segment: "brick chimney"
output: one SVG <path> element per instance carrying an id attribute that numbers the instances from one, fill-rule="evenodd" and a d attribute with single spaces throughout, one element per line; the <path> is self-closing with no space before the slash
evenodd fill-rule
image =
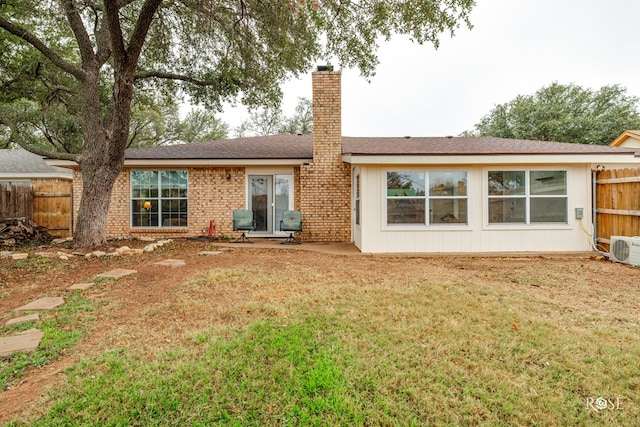
<path id="1" fill-rule="evenodd" d="M 351 241 L 351 167 L 342 161 L 341 102 L 341 73 L 332 71 L 329 67 L 320 67 L 312 75 L 313 117 L 313 163 L 302 166 L 300 172 L 300 208 L 302 212 L 304 225 L 303 238 L 313 241 Z"/>

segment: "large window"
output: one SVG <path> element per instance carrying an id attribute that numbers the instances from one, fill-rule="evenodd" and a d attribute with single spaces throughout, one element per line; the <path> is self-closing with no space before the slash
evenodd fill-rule
<path id="1" fill-rule="evenodd" d="M 435 172 L 393 171 L 387 173 L 387 224 L 417 224 L 421 225 L 442 224 L 467 224 L 467 172 Z"/>
<path id="2" fill-rule="evenodd" d="M 144 171 L 131 171 L 131 221 L 132 227 L 187 227 L 187 198 L 188 176 L 187 171 Z"/>
<path id="3" fill-rule="evenodd" d="M 568 203 L 566 171 L 488 171 L 489 224 L 517 223 L 524 224 L 547 223 L 567 223 L 567 207 Z"/>

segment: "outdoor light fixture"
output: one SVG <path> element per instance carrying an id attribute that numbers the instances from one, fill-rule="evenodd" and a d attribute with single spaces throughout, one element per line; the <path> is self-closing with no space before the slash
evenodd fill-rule
<path id="1" fill-rule="evenodd" d="M 227 180 L 230 180 L 231 178 L 231 174 L 230 169 L 226 169 L 225 172 L 225 176 Z"/>
<path id="2" fill-rule="evenodd" d="M 150 210 L 151 206 L 152 206 L 150 201 L 145 201 L 143 205 L 143 208 L 148 211 Z"/>

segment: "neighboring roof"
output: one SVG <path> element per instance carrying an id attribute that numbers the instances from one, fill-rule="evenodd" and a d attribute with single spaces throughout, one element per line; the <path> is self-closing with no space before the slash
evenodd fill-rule
<path id="1" fill-rule="evenodd" d="M 9 178 L 13 179 L 20 178 L 72 178 L 72 171 L 68 169 L 49 165 L 44 161 L 42 157 L 20 148 L 16 149 L 4 149 L 0 150 L 0 178 Z"/>
<path id="2" fill-rule="evenodd" d="M 424 155 L 434 156 L 445 155 L 450 156 L 463 155 L 467 156 L 504 155 L 581 155 L 616 154 L 627 155 L 635 153 L 633 149 L 628 148 L 593 145 L 483 137 L 472 138 L 462 137 L 342 137 L 342 151 L 344 155 L 362 155 L 371 156 L 386 155 L 401 156 Z M 206 142 L 126 150 L 125 160 L 185 160 L 208 159 L 232 160 L 251 159 L 311 159 L 313 155 L 313 147 L 312 134 L 298 135 L 287 134 L 257 137 L 220 140 Z"/>
<path id="3" fill-rule="evenodd" d="M 640 140 L 640 130 L 626 130 L 611 143 L 609 145 L 613 147 L 620 146 L 629 138 Z"/>

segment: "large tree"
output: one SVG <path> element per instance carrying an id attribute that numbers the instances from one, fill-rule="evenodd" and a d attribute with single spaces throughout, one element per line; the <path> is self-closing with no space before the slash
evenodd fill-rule
<path id="1" fill-rule="evenodd" d="M 145 147 L 197 142 L 207 141 L 219 139 L 226 139 L 229 135 L 229 125 L 220 120 L 211 110 L 192 109 L 184 118 L 180 118 L 179 109 L 176 105 L 152 106 L 144 106 L 134 105 L 132 109 L 132 116 L 129 135 L 128 147 Z"/>
<path id="2" fill-rule="evenodd" d="M 510 102 L 496 106 L 474 126 L 474 130 L 466 132 L 463 135 L 501 137 L 505 138 L 539 140 L 575 143 L 607 145 L 626 129 L 640 129 L 640 113 L 638 109 L 638 98 L 627 94 L 625 88 L 619 85 L 604 86 L 598 90 L 583 88 L 574 84 L 566 84 L 553 83 L 540 89 L 532 95 L 520 95 Z"/>
<path id="3" fill-rule="evenodd" d="M 309 98 L 299 98 L 293 115 L 289 116 L 284 116 L 279 106 L 261 108 L 250 113 L 250 118 L 242 121 L 240 125 L 234 130 L 237 137 L 259 136 L 277 134 L 310 134 L 313 130 L 313 117 L 312 102 Z"/>
<path id="4" fill-rule="evenodd" d="M 0 28 L 4 31 L 1 40 L 0 63 L 32 64 L 1 83 L 13 87 L 7 91 L 15 102 L 28 102 L 43 109 L 43 100 L 32 97 L 30 87 L 45 85 L 48 95 L 73 97 L 73 102 L 60 103 L 59 108 L 72 109 L 80 119 L 82 137 L 80 150 L 46 152 L 29 144 L 28 138 L 20 138 L 21 126 L 16 122 L 10 124 L 11 134 L 27 148 L 39 154 L 77 162 L 82 173 L 83 187 L 74 237 L 75 245 L 85 247 L 99 246 L 105 243 L 106 220 L 113 183 L 122 169 L 125 149 L 129 140 L 132 99 L 136 93 L 149 91 L 158 96 L 172 97 L 177 93 L 186 93 L 194 101 L 218 110 L 223 102 L 238 99 L 250 106 L 276 104 L 281 96 L 279 85 L 285 78 L 307 72 L 318 58 L 334 58 L 341 66 L 358 67 L 364 76 L 371 76 L 377 64 L 376 50 L 378 42 L 395 34 L 407 34 L 417 43 L 431 42 L 437 46 L 440 33 L 454 31 L 461 21 L 467 23 L 474 0 L 442 0 L 420 1 L 391 0 L 38 0 L 0 0 Z M 62 79 L 51 84 L 42 82 L 40 69 L 48 70 Z M 16 87 L 24 81 L 22 89 Z"/>

